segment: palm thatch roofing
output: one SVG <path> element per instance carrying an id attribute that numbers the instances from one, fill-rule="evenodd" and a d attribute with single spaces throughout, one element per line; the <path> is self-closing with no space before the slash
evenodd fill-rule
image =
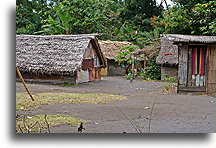
<path id="1" fill-rule="evenodd" d="M 102 67 L 105 67 L 105 61 L 96 37 L 93 35 L 51 35 L 47 36 L 31 35 L 16 35 L 16 64 L 22 72 L 28 72 L 36 74 L 49 74 L 72 75 L 76 71 L 81 68 L 83 60 L 83 56 L 85 51 L 91 41 L 94 48 L 99 56 L 100 63 Z"/>
<path id="2" fill-rule="evenodd" d="M 179 42 L 192 43 L 216 43 L 216 36 L 203 36 L 193 35 L 189 35 L 173 34 L 168 34 L 164 35 L 161 35 L 175 42 Z"/>
<path id="3" fill-rule="evenodd" d="M 137 55 L 142 56 L 142 55 L 148 59 L 150 59 L 155 56 L 158 55 L 160 48 L 160 46 L 156 43 L 157 44 L 152 44 L 145 47 L 141 49 L 139 49 L 134 53 Z"/>
<path id="4" fill-rule="evenodd" d="M 111 60 L 116 59 L 114 58 L 118 56 L 118 52 L 122 51 L 121 49 L 122 47 L 131 46 L 135 46 L 134 44 L 129 42 L 123 41 L 111 41 L 109 40 L 105 41 L 99 40 L 99 43 L 101 47 L 101 49 L 104 55 L 107 59 Z M 149 59 L 158 54 L 160 47 L 156 44 L 151 44 L 151 45 L 144 47 L 146 48 L 138 49 L 140 48 L 135 49 L 134 54 L 137 55 L 137 60 L 142 61 L 144 60 L 144 57 Z M 130 55 L 126 56 L 129 58 Z M 128 51 L 126 50 L 125 50 L 123 51 Z"/>
<path id="5" fill-rule="evenodd" d="M 174 44 L 179 43 L 206 43 L 204 44 L 216 43 L 216 36 L 205 36 L 189 35 L 171 34 L 162 34 L 161 37 L 161 49 L 157 58 L 156 61 L 158 64 L 167 65 L 167 64 L 172 65 L 177 65 L 178 63 L 178 46 Z"/>
<path id="6" fill-rule="evenodd" d="M 165 65 L 177 65 L 178 63 L 178 46 L 173 44 L 174 43 L 173 41 L 168 39 L 169 36 L 167 35 L 162 35 L 160 42 L 161 45 L 159 46 L 161 47 L 159 53 L 158 58 L 157 56 L 156 61 L 158 64 Z"/>
<path id="7" fill-rule="evenodd" d="M 135 46 L 132 43 L 124 41 L 120 42 L 121 41 L 111 41 L 109 40 L 105 41 L 99 40 L 99 43 L 102 51 L 104 55 L 107 59 L 111 60 L 115 59 L 116 56 L 117 58 L 118 52 L 120 52 L 122 47 L 131 46 Z"/>

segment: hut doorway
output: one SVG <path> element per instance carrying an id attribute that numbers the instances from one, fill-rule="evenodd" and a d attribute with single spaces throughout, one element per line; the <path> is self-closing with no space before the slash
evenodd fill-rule
<path id="1" fill-rule="evenodd" d="M 188 76 L 190 77 L 189 80 L 191 80 L 187 83 L 189 83 L 189 86 L 199 87 L 205 89 L 206 83 L 206 60 L 207 46 L 195 45 L 197 46 L 189 46 L 189 57 L 188 55 L 189 61 L 189 65 Z"/>

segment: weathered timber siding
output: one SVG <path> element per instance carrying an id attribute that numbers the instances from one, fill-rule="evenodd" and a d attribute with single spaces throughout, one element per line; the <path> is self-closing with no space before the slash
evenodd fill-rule
<path id="1" fill-rule="evenodd" d="M 191 86 L 195 86 L 195 81 L 196 80 L 192 79 L 192 48 L 189 48 L 188 51 L 188 83 L 187 81 L 188 84 L 186 85 Z"/>
<path id="2" fill-rule="evenodd" d="M 101 75 L 103 76 L 107 76 L 108 72 L 108 66 L 105 68 L 101 68 Z M 106 61 L 106 65 L 108 65 L 108 62 L 107 64 L 108 58 Z"/>
<path id="3" fill-rule="evenodd" d="M 216 40 L 216 36 L 208 36 L 188 35 L 169 34 L 167 35 L 168 39 L 173 41 L 175 45 L 178 45 L 178 82 L 178 92 L 204 92 L 208 94 L 214 94 L 216 91 L 216 51 L 215 46 Z M 207 56 L 203 55 L 200 56 L 200 48 L 208 49 L 207 50 L 207 54 L 205 55 Z M 198 74 L 196 71 L 192 76 L 192 65 L 194 64 L 194 69 L 198 71 Z M 201 68 L 205 68 L 205 76 L 203 72 L 204 71 L 200 72 L 199 67 L 201 63 Z M 206 67 L 203 67 L 203 58 L 207 59 L 206 60 L 204 66 Z M 197 61 L 195 60 L 196 63 L 193 63 L 192 58 L 197 58 Z M 198 47 L 199 49 L 198 51 L 191 49 Z M 192 55 L 196 56 L 197 57 L 192 57 Z"/>
<path id="4" fill-rule="evenodd" d="M 92 45 L 92 43 L 90 43 L 85 51 L 84 56 L 84 58 L 82 64 L 82 69 L 77 72 L 78 74 L 77 79 L 77 83 L 82 83 L 91 81 L 99 79 L 101 79 L 101 75 L 100 70 L 101 69 L 99 60 L 98 55 L 98 54 L 95 49 Z"/>
<path id="5" fill-rule="evenodd" d="M 27 82 L 38 83 L 42 83 L 57 84 L 66 82 L 74 84 L 76 83 L 76 74 L 72 75 L 56 75 L 54 74 L 50 75 L 46 74 L 41 75 L 43 74 L 34 74 L 26 73 L 22 73 L 22 75 L 23 79 Z M 16 75 L 17 80 L 19 80 L 19 77 Z"/>
<path id="6" fill-rule="evenodd" d="M 185 86 L 187 85 L 187 74 L 188 70 L 187 72 L 188 66 L 188 45 L 184 44 L 181 46 L 179 46 L 179 54 L 178 58 L 179 56 L 178 60 L 179 58 L 178 64 L 179 62 L 178 67 L 178 76 L 179 84 Z"/>
<path id="7" fill-rule="evenodd" d="M 101 68 L 98 68 L 96 67 L 89 70 L 89 81 L 98 80 L 102 79 L 101 78 Z"/>
<path id="8" fill-rule="evenodd" d="M 89 82 L 89 70 L 88 69 L 84 70 L 82 70 L 82 69 L 77 72 L 77 77 L 76 84 L 87 82 Z"/>
<path id="9" fill-rule="evenodd" d="M 82 63 L 82 70 L 88 70 L 86 69 L 90 68 L 94 67 L 94 60 L 92 59 L 84 59 Z"/>
<path id="10" fill-rule="evenodd" d="M 208 46 L 208 54 L 207 52 L 208 56 L 207 54 L 208 59 L 206 60 L 208 60 L 208 64 L 207 69 L 208 70 L 207 75 L 207 92 L 208 94 L 212 94 L 216 93 L 216 49 L 215 44 L 211 44 L 209 45 Z"/>

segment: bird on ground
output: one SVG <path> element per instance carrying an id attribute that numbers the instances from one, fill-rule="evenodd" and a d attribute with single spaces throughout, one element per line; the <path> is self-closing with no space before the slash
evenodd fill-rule
<path id="1" fill-rule="evenodd" d="M 78 128 L 78 133 L 82 133 L 82 130 L 85 130 L 84 126 L 83 128 L 83 123 L 81 122 L 79 127 Z"/>

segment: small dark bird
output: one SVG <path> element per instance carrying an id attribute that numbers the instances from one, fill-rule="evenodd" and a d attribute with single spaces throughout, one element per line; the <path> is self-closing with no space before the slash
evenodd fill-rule
<path id="1" fill-rule="evenodd" d="M 83 124 L 82 121 L 78 129 L 78 133 L 82 133 L 82 130 L 85 130 L 84 126 L 83 128 Z"/>

